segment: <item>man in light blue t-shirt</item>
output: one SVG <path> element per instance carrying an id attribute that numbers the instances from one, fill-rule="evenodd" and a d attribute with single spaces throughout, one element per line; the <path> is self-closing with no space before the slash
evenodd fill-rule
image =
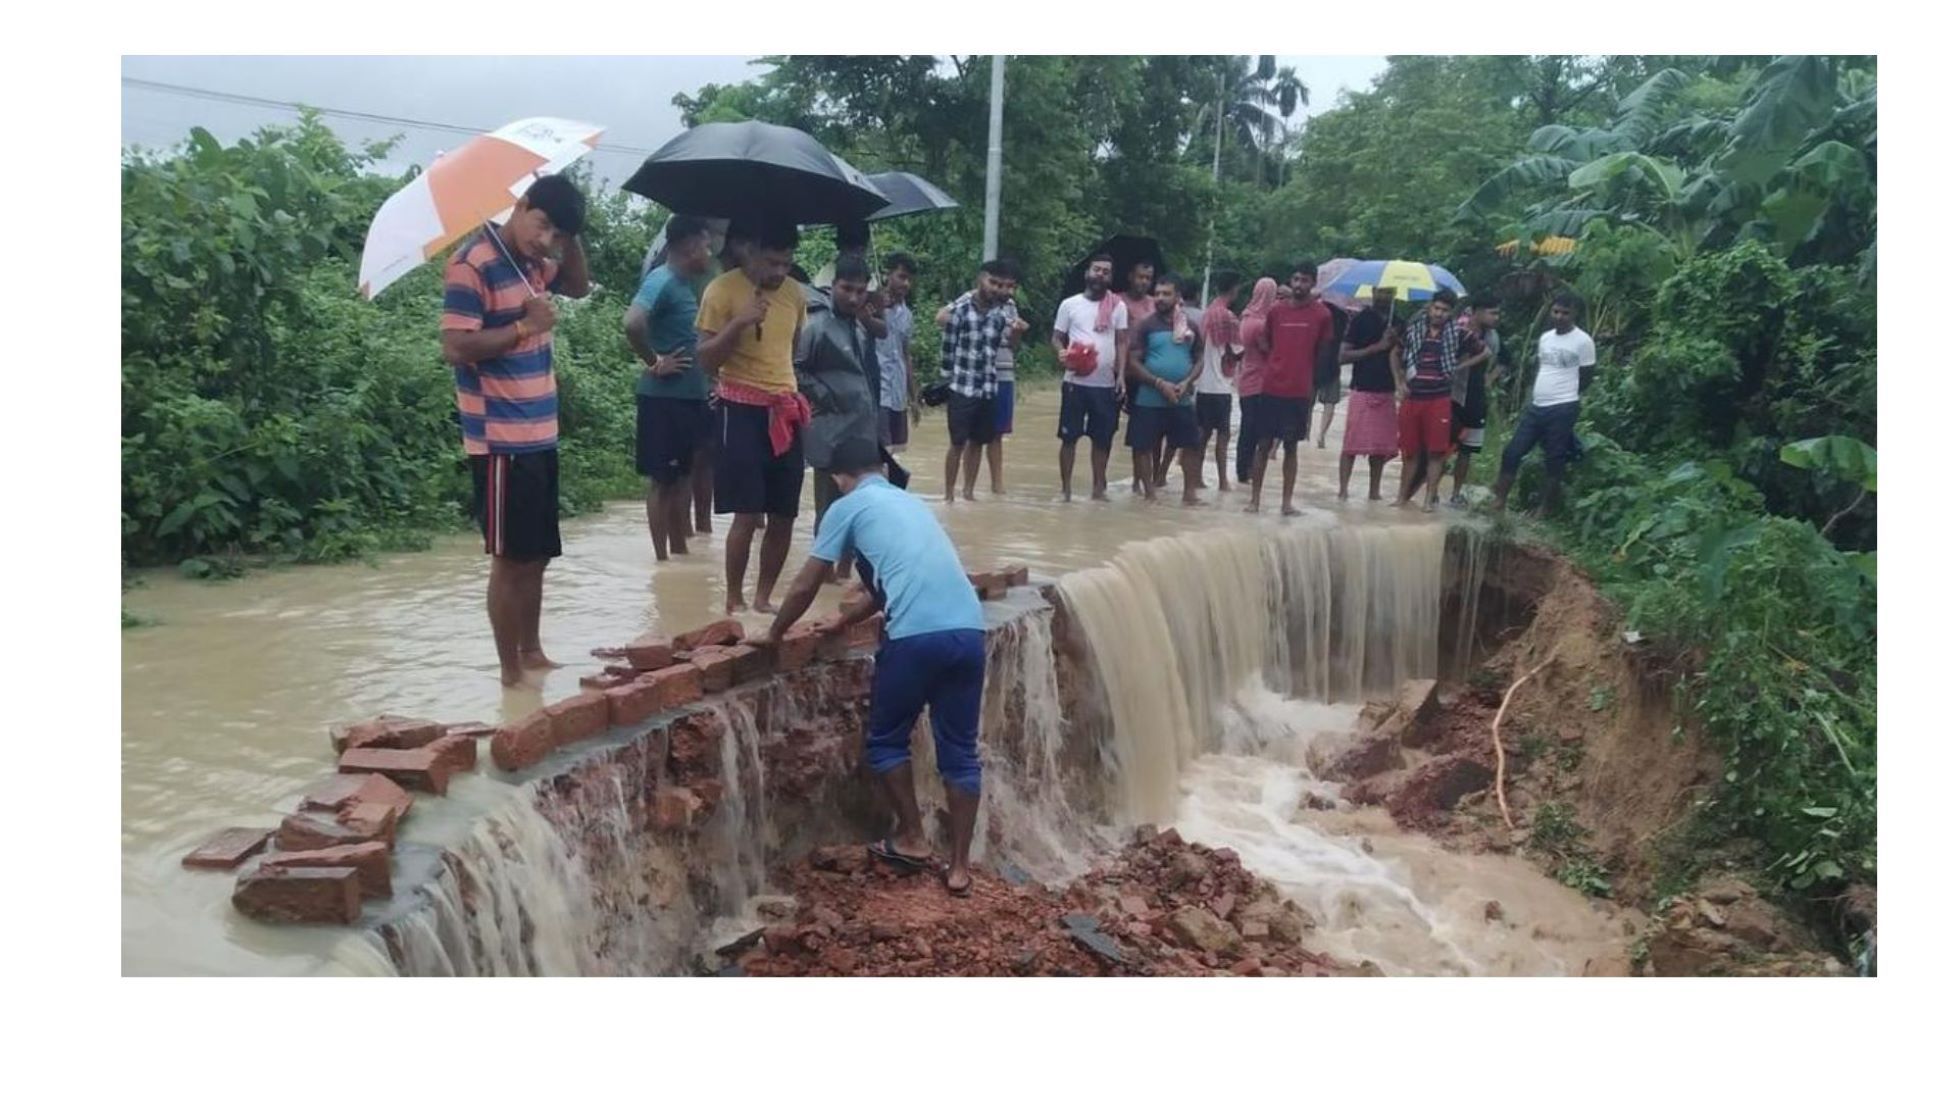
<path id="1" fill-rule="evenodd" d="M 909 871 L 930 867 L 932 856 L 917 803 L 910 763 L 910 736 L 921 711 L 929 705 L 938 767 L 945 786 L 952 823 L 952 855 L 944 875 L 953 896 L 968 896 L 973 881 L 967 864 L 980 800 L 981 770 L 977 747 L 985 664 L 982 609 L 952 543 L 926 504 L 887 482 L 876 444 L 853 438 L 838 443 L 829 469 L 843 495 L 830 506 L 807 563 L 794 580 L 769 631 L 769 641 L 776 644 L 809 607 L 846 547 L 853 550 L 866 574 L 870 598 L 845 608 L 846 623 L 864 619 L 881 608 L 885 614 L 884 640 L 877 654 L 865 758 L 898 819 L 897 832 L 870 847 L 874 857 Z"/>

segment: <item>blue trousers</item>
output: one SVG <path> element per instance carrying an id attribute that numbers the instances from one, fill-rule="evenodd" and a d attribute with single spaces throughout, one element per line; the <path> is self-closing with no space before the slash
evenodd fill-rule
<path id="1" fill-rule="evenodd" d="M 1554 481 L 1560 478 L 1575 449 L 1575 427 L 1580 405 L 1576 401 L 1548 407 L 1532 405 L 1525 409 L 1510 440 L 1503 451 L 1500 470 L 1501 475 L 1514 475 L 1530 451 L 1541 444 L 1544 450 L 1547 475 Z"/>
<path id="2" fill-rule="evenodd" d="M 910 736 L 921 710 L 929 705 L 938 769 L 945 784 L 977 796 L 981 780 L 978 739 L 985 666 L 984 636 L 980 630 L 963 629 L 934 632 L 885 641 L 876 656 L 866 760 L 874 773 L 883 774 L 910 762 Z"/>

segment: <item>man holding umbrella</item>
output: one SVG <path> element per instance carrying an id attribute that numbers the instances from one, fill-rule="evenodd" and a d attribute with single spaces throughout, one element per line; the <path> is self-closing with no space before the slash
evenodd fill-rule
<path id="1" fill-rule="evenodd" d="M 734 515 L 726 546 L 727 612 L 744 612 L 746 571 L 755 532 L 765 527 L 754 608 L 773 612 L 772 593 L 786 558 L 804 481 L 803 429 L 810 420 L 810 407 L 798 390 L 792 355 L 807 312 L 802 288 L 787 279 L 799 235 L 793 220 L 774 218 L 763 221 L 741 254 L 741 264 L 713 280 L 703 293 L 696 326 L 700 334 L 697 356 L 702 366 L 716 381 L 718 450 L 715 460 L 715 512 Z"/>
<path id="2" fill-rule="evenodd" d="M 442 357 L 454 367 L 458 411 L 474 484 L 475 511 L 491 561 L 487 603 L 504 685 L 518 685 L 528 671 L 558 667 L 542 650 L 539 632 L 543 576 L 550 560 L 561 554 L 558 510 L 557 396 L 552 358 L 552 331 L 557 319 L 550 293 L 582 298 L 592 287 L 579 235 L 585 219 L 585 196 L 563 175 L 546 175 L 533 182 L 502 227 L 487 224 L 453 254 L 446 269 L 441 324 Z"/>

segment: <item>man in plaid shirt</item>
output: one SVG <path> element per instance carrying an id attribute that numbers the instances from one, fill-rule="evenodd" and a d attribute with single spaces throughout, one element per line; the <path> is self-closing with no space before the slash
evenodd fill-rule
<path id="1" fill-rule="evenodd" d="M 998 257 L 983 264 L 972 296 L 953 305 L 942 334 L 942 369 L 952 395 L 947 403 L 950 444 L 945 465 L 945 500 L 952 503 L 962 460 L 965 465 L 963 497 L 972 500 L 984 449 L 997 435 L 995 396 L 998 384 L 997 355 L 1012 322 L 1006 309 L 1019 273 L 1013 261 Z"/>

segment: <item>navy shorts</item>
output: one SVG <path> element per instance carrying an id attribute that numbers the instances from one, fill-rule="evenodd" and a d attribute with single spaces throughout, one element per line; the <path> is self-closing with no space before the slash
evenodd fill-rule
<path id="1" fill-rule="evenodd" d="M 980 792 L 981 774 L 978 741 L 986 660 L 983 631 L 958 628 L 884 641 L 876 657 L 865 759 L 873 773 L 882 774 L 909 763 L 911 736 L 921 711 L 930 707 L 936 763 L 942 779 L 950 786 L 975 795 Z"/>
<path id="2" fill-rule="evenodd" d="M 636 469 L 641 475 L 661 484 L 671 484 L 690 474 L 696 453 L 714 436 L 714 418 L 705 399 L 683 399 L 638 395 L 636 399 Z"/>
<path id="3" fill-rule="evenodd" d="M 774 455 L 769 433 L 770 411 L 766 408 L 723 400 L 717 403 L 717 450 L 714 463 L 714 510 L 720 514 L 762 514 L 791 517 L 798 515 L 805 471 L 801 430 L 783 455 Z"/>
<path id="4" fill-rule="evenodd" d="M 968 444 L 981 445 L 991 443 L 997 436 L 997 414 L 994 399 L 965 395 L 953 392 L 947 403 L 948 429 L 950 444 L 955 447 L 962 447 Z"/>
<path id="5" fill-rule="evenodd" d="M 1256 424 L 1251 432 L 1258 443 L 1273 441 L 1294 444 L 1307 437 L 1311 419 L 1312 397 L 1286 397 L 1267 394 L 1261 396 L 1256 407 Z"/>
<path id="6" fill-rule="evenodd" d="M 484 537 L 486 554 L 515 561 L 549 560 L 562 554 L 559 526 L 558 480 L 558 450 L 554 448 L 539 451 L 469 456 L 474 493 L 473 512 Z"/>
<path id="7" fill-rule="evenodd" d="M 1197 393 L 1195 397 L 1195 406 L 1199 430 L 1205 433 L 1229 431 L 1231 418 L 1231 395 L 1227 393 Z"/>
<path id="8" fill-rule="evenodd" d="M 1165 440 L 1172 448 L 1181 449 L 1199 447 L 1201 439 L 1195 407 L 1185 405 L 1163 407 L 1138 405 L 1131 413 L 1125 443 L 1132 449 L 1155 451 Z"/>
<path id="9" fill-rule="evenodd" d="M 908 410 L 883 409 L 881 414 L 883 424 L 882 443 L 893 448 L 902 447 L 908 444 L 910 423 Z"/>
<path id="10" fill-rule="evenodd" d="M 1057 437 L 1065 442 L 1073 442 L 1086 435 L 1097 450 L 1107 450 L 1112 444 L 1119 423 L 1119 407 L 1113 387 L 1091 387 L 1065 381 L 1062 386 L 1062 402 Z"/>

